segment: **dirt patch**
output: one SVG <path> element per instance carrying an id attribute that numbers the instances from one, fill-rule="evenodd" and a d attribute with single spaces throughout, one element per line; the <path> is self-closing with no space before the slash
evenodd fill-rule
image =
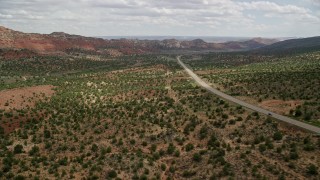
<path id="1" fill-rule="evenodd" d="M 303 102 L 298 100 L 285 101 L 281 100 L 267 100 L 260 103 L 259 106 L 267 109 L 277 113 L 280 114 L 288 114 L 291 109 L 295 109 L 298 106 L 302 104 L 303 104 Z"/>
<path id="2" fill-rule="evenodd" d="M 19 110 L 28 107 L 34 107 L 36 102 L 40 100 L 46 100 L 53 95 L 55 91 L 53 90 L 54 86 L 50 85 L 40 85 L 42 86 L 38 86 L 19 88 L 13 89 L 0 91 L 0 109 L 6 110 L 15 109 Z"/>
<path id="3" fill-rule="evenodd" d="M 195 71 L 194 70 L 195 74 L 200 75 L 214 75 L 227 74 L 236 73 L 236 70 L 230 69 L 213 69 L 211 70 L 199 70 Z"/>
<path id="4" fill-rule="evenodd" d="M 110 55 L 116 57 L 123 55 L 123 53 L 116 49 L 106 49 L 105 52 Z"/>
<path id="5" fill-rule="evenodd" d="M 259 102 L 255 99 L 251 97 L 241 96 L 237 96 L 236 98 L 244 101 L 251 104 L 257 105 L 260 107 L 276 113 L 278 113 L 277 114 L 288 115 L 291 109 L 296 109 L 296 107 L 303 104 L 304 102 L 301 100 L 292 100 L 288 101 L 278 100 L 265 100 L 261 102 Z"/>

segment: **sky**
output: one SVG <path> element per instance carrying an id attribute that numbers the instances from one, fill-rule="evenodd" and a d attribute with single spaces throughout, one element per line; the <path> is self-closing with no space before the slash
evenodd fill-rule
<path id="1" fill-rule="evenodd" d="M 320 35 L 320 0 L 270 0 L 262 1 L 240 0 L 0 0 L 0 26 L 4 26 L 18 31 L 40 33 L 63 32 L 88 36 L 223 36 L 246 37 L 307 37 Z"/>

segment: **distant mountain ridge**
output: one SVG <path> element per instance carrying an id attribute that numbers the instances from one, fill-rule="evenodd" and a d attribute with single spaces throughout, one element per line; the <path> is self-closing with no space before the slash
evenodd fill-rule
<path id="1" fill-rule="evenodd" d="M 126 39 L 114 39 L 108 40 L 100 38 L 86 37 L 78 35 L 72 35 L 62 32 L 54 32 L 50 34 L 22 33 L 22 32 L 16 31 L 0 26 L 0 48 L 2 49 L 19 50 L 24 49 L 40 54 L 60 54 L 74 52 L 74 51 L 81 52 L 89 52 L 93 53 L 115 55 L 113 54 L 122 55 L 120 54 L 128 55 L 133 54 L 156 53 L 170 50 L 173 51 L 185 50 L 196 51 L 240 51 L 254 49 L 268 45 L 276 42 L 279 40 L 273 39 L 256 38 L 244 41 L 234 41 L 222 43 L 208 43 L 201 39 L 187 40 L 166 39 L 164 40 L 148 40 Z M 26 53 L 26 51 L 15 51 L 20 53 L 22 52 Z M 14 54 L 12 50 L 9 54 Z M 1 52 L 7 52 L 6 50 Z"/>
<path id="2" fill-rule="evenodd" d="M 241 37 L 229 36 L 231 37 L 225 36 L 153 36 L 149 35 L 151 36 L 95 36 L 98 38 L 102 38 L 107 40 L 118 39 L 122 39 L 141 40 L 155 40 L 162 41 L 168 39 L 175 39 L 181 41 L 190 41 L 196 39 L 201 39 L 206 42 L 209 43 L 221 43 L 233 41 L 247 41 L 253 39 L 253 37 Z M 276 39 L 278 40 L 280 38 L 269 38 L 272 39 Z"/>
<path id="3" fill-rule="evenodd" d="M 295 39 L 291 39 L 278 42 L 275 43 L 267 46 L 261 47 L 255 50 L 254 51 L 254 52 L 263 53 L 281 53 L 296 52 L 311 51 L 320 50 L 320 36 L 315 36 L 317 37 L 312 37 Z"/>

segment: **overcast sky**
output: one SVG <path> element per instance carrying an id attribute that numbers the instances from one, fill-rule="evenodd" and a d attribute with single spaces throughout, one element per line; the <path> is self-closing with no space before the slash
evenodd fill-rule
<path id="1" fill-rule="evenodd" d="M 320 35 L 320 0 L 271 0 L 261 1 L 239 0 L 0 0 L 0 25 L 17 30 L 25 32 L 50 33 L 56 31 L 61 31 L 73 34 L 77 34 L 89 36 L 118 35 L 122 36 L 153 35 L 194 36 L 228 36 L 269 37 L 301 37 L 316 36 Z"/>

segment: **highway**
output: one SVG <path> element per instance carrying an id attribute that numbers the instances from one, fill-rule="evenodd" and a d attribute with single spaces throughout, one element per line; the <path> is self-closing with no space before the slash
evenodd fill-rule
<path id="1" fill-rule="evenodd" d="M 272 117 L 280 121 L 286 122 L 287 123 L 307 130 L 314 133 L 319 134 L 320 134 L 320 128 L 318 127 L 313 126 L 309 124 L 301 122 L 279 114 L 272 112 L 269 111 L 257 106 L 250 104 L 238 99 L 224 93 L 218 90 L 213 88 L 210 86 L 199 77 L 181 61 L 180 56 L 177 57 L 178 62 L 185 70 L 196 82 L 196 83 L 204 88 L 210 92 L 223 98 L 224 99 L 255 111 Z"/>

